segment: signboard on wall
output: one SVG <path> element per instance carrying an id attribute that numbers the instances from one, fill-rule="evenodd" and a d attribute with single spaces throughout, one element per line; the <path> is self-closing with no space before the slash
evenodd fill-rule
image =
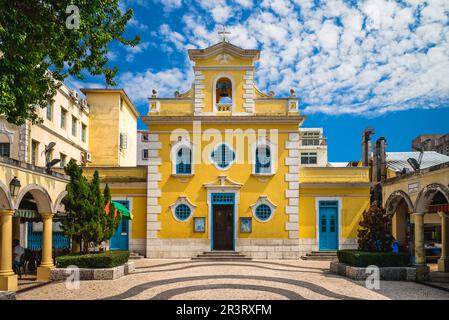
<path id="1" fill-rule="evenodd" d="M 32 225 L 32 232 L 43 232 L 43 223 L 41 222 L 33 222 Z M 52 231 L 55 232 L 61 232 L 61 223 L 59 222 L 53 222 Z"/>
<path id="2" fill-rule="evenodd" d="M 408 186 L 408 193 L 410 194 L 417 193 L 419 190 L 419 182 L 412 182 L 414 183 L 409 183 Z"/>

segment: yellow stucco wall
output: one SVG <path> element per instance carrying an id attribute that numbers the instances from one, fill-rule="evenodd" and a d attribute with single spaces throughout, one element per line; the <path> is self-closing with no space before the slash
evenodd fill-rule
<path id="1" fill-rule="evenodd" d="M 349 238 L 357 238 L 358 224 L 362 217 L 362 212 L 369 207 L 370 200 L 369 172 L 368 168 L 358 167 L 354 168 L 346 167 L 344 168 L 301 168 L 299 176 L 300 188 L 299 237 L 306 239 L 315 239 L 317 236 L 317 219 L 319 200 L 338 200 L 340 207 L 339 235 L 340 241 Z"/>
<path id="2" fill-rule="evenodd" d="M 124 95 L 121 91 L 113 90 L 90 90 L 86 89 L 85 91 L 90 108 L 90 129 L 89 150 L 92 156 L 91 166 L 136 166 L 137 115 L 133 106 L 125 99 Z M 127 134 L 127 149 L 120 149 L 120 133 Z"/>
<path id="3" fill-rule="evenodd" d="M 288 153 L 283 147 L 288 137 L 288 132 L 280 132 L 278 138 L 279 145 L 277 162 L 278 166 L 276 174 L 271 177 L 256 177 L 252 175 L 252 165 L 248 161 L 248 147 L 245 143 L 243 163 L 235 163 L 227 170 L 219 170 L 213 164 L 205 163 L 195 164 L 194 169 L 195 174 L 191 177 L 176 177 L 172 176 L 171 150 L 170 133 L 174 128 L 181 128 L 191 131 L 191 126 L 174 126 L 152 125 L 152 130 L 159 132 L 163 130 L 168 133 L 159 133 L 159 139 L 163 147 L 160 151 L 161 162 L 160 171 L 162 180 L 159 184 L 162 194 L 160 201 L 162 212 L 158 217 L 161 224 L 161 229 L 158 233 L 158 238 L 207 238 L 209 229 L 204 233 L 193 233 L 193 218 L 185 222 L 179 222 L 173 216 L 170 206 L 177 200 L 180 195 L 185 195 L 196 207 L 193 217 L 206 217 L 206 226 L 208 224 L 209 209 L 207 203 L 207 191 L 203 185 L 212 182 L 217 179 L 219 175 L 225 175 L 233 181 L 243 185 L 240 191 L 240 200 L 237 213 L 237 217 L 248 217 L 253 216 L 250 207 L 258 200 L 260 195 L 266 195 L 277 207 L 273 218 L 267 222 L 259 222 L 253 218 L 253 233 L 238 233 L 237 238 L 288 238 L 288 233 L 285 229 L 285 223 L 289 217 L 284 213 L 286 204 L 285 191 L 288 187 L 288 183 L 283 180 L 288 168 L 283 164 Z M 268 129 L 277 127 L 281 130 L 295 130 L 296 124 L 288 125 L 260 125 L 255 129 L 262 128 Z M 238 127 L 230 125 L 209 125 L 203 124 L 202 131 L 213 127 L 223 133 L 225 128 Z M 207 149 L 205 153 L 209 155 L 212 150 L 208 141 L 203 141 L 201 151 Z M 238 125 L 243 131 L 253 127 L 250 125 Z M 199 147 L 194 152 L 200 152 Z M 211 144 L 215 146 L 218 142 Z M 237 156 L 242 154 L 237 152 Z"/>
<path id="4" fill-rule="evenodd" d="M 356 238 L 357 236 L 358 224 L 362 217 L 363 211 L 369 207 L 369 199 L 370 197 L 369 190 L 356 190 L 352 189 L 348 190 L 336 189 L 331 189 L 327 190 L 305 190 L 300 192 L 299 234 L 301 238 L 311 239 L 316 238 L 317 230 L 317 202 L 320 200 L 332 199 L 341 201 L 340 216 L 340 230 L 339 235 L 340 239 L 351 238 Z M 365 196 L 349 196 L 355 192 L 359 192 Z"/>
<path id="5" fill-rule="evenodd" d="M 417 202 L 420 191 L 430 184 L 438 183 L 444 186 L 449 186 L 449 167 L 445 167 L 438 170 L 423 170 L 418 176 L 417 174 L 402 178 L 400 177 L 394 178 L 391 180 L 387 180 L 387 182 L 383 184 L 382 192 L 383 194 L 383 205 L 385 206 L 391 194 L 397 191 L 401 191 L 408 195 L 416 211 L 418 209 Z"/>
<path id="6" fill-rule="evenodd" d="M 113 201 L 114 200 L 126 200 L 130 201 L 131 205 L 131 209 L 133 216 L 131 223 L 131 239 L 146 239 L 146 220 L 147 211 L 146 213 L 147 203 L 146 192 L 146 188 L 140 189 L 136 188 L 128 189 L 115 188 L 114 183 L 110 183 L 110 188 Z"/>
<path id="7" fill-rule="evenodd" d="M 87 97 L 90 108 L 90 129 L 89 150 L 92 156 L 91 166 L 111 166 L 118 165 L 119 139 L 119 111 L 118 106 L 120 97 L 120 93 L 113 93 L 107 94 L 91 92 L 87 94 Z"/>

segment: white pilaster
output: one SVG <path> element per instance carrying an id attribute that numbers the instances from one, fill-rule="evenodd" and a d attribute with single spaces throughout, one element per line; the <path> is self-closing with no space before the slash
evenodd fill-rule
<path id="1" fill-rule="evenodd" d="M 285 158 L 285 164 L 288 169 L 284 179 L 288 184 L 288 188 L 285 192 L 285 197 L 289 205 L 285 207 L 285 212 L 288 216 L 288 220 L 285 224 L 285 230 L 288 231 L 290 239 L 299 239 L 299 167 L 300 162 L 299 141 L 299 133 L 289 133 L 288 139 L 285 143 L 285 147 L 288 151 L 288 157 Z"/>
<path id="2" fill-rule="evenodd" d="M 159 184 L 161 180 L 161 174 L 159 169 L 162 161 L 159 155 L 159 151 L 161 148 L 161 143 L 159 140 L 159 134 L 150 134 L 149 136 L 151 139 L 149 145 L 149 163 L 147 177 L 147 211 L 146 254 L 148 257 L 152 242 L 157 238 L 157 232 L 162 229 L 159 220 L 159 215 L 162 210 L 161 206 L 159 204 L 159 199 L 161 196 L 161 190 Z"/>
<path id="3" fill-rule="evenodd" d="M 205 86 L 204 85 L 204 81 L 205 77 L 203 73 L 200 71 L 195 71 L 194 88 L 194 102 L 195 100 L 194 107 L 194 113 L 200 113 L 203 111 L 204 105 L 204 92 L 203 90 Z"/>

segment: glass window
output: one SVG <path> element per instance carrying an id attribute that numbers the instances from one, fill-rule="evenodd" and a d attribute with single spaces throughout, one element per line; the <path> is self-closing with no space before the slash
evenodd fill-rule
<path id="1" fill-rule="evenodd" d="M 48 101 L 46 108 L 46 118 L 50 121 L 52 121 L 53 115 L 53 101 L 49 100 L 51 101 Z"/>
<path id="2" fill-rule="evenodd" d="M 235 152 L 229 148 L 226 144 L 221 144 L 211 153 L 212 161 L 216 163 L 220 168 L 224 169 L 230 166 L 230 165 L 235 159 Z"/>
<path id="3" fill-rule="evenodd" d="M 179 174 L 190 174 L 191 172 L 191 162 L 192 154 L 190 148 L 184 147 L 183 147 L 178 150 L 177 154 L 176 169 L 176 173 Z"/>
<path id="4" fill-rule="evenodd" d="M 149 140 L 148 133 L 143 133 L 142 136 L 142 142 L 148 142 Z"/>
<path id="5" fill-rule="evenodd" d="M 60 154 L 60 165 L 61 167 L 65 167 L 66 166 L 66 162 L 67 156 L 61 153 Z"/>
<path id="6" fill-rule="evenodd" d="M 60 124 L 61 128 L 65 129 L 66 125 L 65 122 L 66 124 L 66 115 L 67 111 L 61 107 L 61 120 L 60 118 L 61 123 Z"/>
<path id="7" fill-rule="evenodd" d="M 31 162 L 33 165 L 37 165 L 38 153 L 38 148 L 39 142 L 32 140 L 31 153 Z"/>
<path id="8" fill-rule="evenodd" d="M 271 173 L 271 158 L 270 149 L 267 145 L 263 147 L 258 147 L 256 150 L 256 163 L 255 172 L 258 173 Z"/>
<path id="9" fill-rule="evenodd" d="M 316 132 L 310 131 L 312 132 L 304 132 L 302 136 L 302 145 L 305 146 L 318 146 L 320 143 L 320 132 Z"/>
<path id="10" fill-rule="evenodd" d="M 311 152 L 307 153 L 301 153 L 301 164 L 317 164 L 317 153 L 315 152 Z"/>
<path id="11" fill-rule="evenodd" d="M 142 152 L 142 158 L 143 160 L 147 160 L 149 156 L 148 155 L 148 149 L 143 149 Z"/>
<path id="12" fill-rule="evenodd" d="M 262 221 L 266 221 L 270 218 L 272 213 L 271 209 L 268 205 L 264 204 L 261 204 L 257 206 L 255 213 L 257 218 Z"/>
<path id="13" fill-rule="evenodd" d="M 76 118 L 72 116 L 72 135 L 75 136 L 77 135 L 77 118 Z"/>
<path id="14" fill-rule="evenodd" d="M 120 133 L 120 149 L 127 149 L 127 134 L 123 133 Z"/>
<path id="15" fill-rule="evenodd" d="M 0 156 L 6 157 L 10 157 L 10 143 L 0 143 Z"/>
<path id="16" fill-rule="evenodd" d="M 175 210 L 175 214 L 178 220 L 184 221 L 188 219 L 190 217 L 191 213 L 190 207 L 184 204 L 181 204 L 177 206 Z"/>
<path id="17" fill-rule="evenodd" d="M 82 142 L 86 142 L 86 136 L 87 126 L 84 124 L 82 124 L 81 138 Z"/>

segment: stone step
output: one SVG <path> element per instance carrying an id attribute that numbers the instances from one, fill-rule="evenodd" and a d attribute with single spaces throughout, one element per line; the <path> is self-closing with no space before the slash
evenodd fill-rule
<path id="1" fill-rule="evenodd" d="M 430 272 L 429 275 L 430 281 L 433 282 L 445 283 L 449 283 L 449 275 L 448 273 L 440 272 Z"/>
<path id="2" fill-rule="evenodd" d="M 251 258 L 247 257 L 243 257 L 225 256 L 207 257 L 202 256 L 199 256 L 191 258 L 191 260 L 210 261 L 248 261 L 252 260 Z"/>
<path id="3" fill-rule="evenodd" d="M 328 255 L 332 254 L 333 255 L 337 255 L 337 251 L 312 251 L 308 254 L 319 255 Z"/>
<path id="4" fill-rule="evenodd" d="M 202 255 L 197 255 L 197 257 L 210 258 L 244 258 L 247 256 L 245 255 L 231 255 L 223 254 L 219 255 L 201 254 Z"/>
<path id="5" fill-rule="evenodd" d="M 301 256 L 301 259 L 304 260 L 322 261 L 332 261 L 337 259 L 337 257 L 335 256 Z"/>
<path id="6" fill-rule="evenodd" d="M 306 256 L 321 257 L 337 257 L 337 255 L 335 254 L 318 254 L 306 253 Z"/>
<path id="7" fill-rule="evenodd" d="M 243 254 L 238 252 L 232 251 L 222 250 L 224 251 L 216 251 L 204 252 L 192 258 L 192 260 L 196 260 L 221 261 L 229 260 L 227 261 L 247 261 L 252 259 Z"/>
<path id="8" fill-rule="evenodd" d="M 217 250 L 213 251 L 205 251 L 201 254 L 240 254 L 240 252 L 229 250 Z"/>
<path id="9" fill-rule="evenodd" d="M 337 255 L 336 251 L 313 251 L 311 252 L 305 254 L 307 255 L 302 256 L 301 259 L 305 260 L 324 261 L 332 261 L 337 259 Z"/>
<path id="10" fill-rule="evenodd" d="M 131 252 L 129 256 L 129 259 L 142 259 L 145 257 L 136 252 Z"/>

